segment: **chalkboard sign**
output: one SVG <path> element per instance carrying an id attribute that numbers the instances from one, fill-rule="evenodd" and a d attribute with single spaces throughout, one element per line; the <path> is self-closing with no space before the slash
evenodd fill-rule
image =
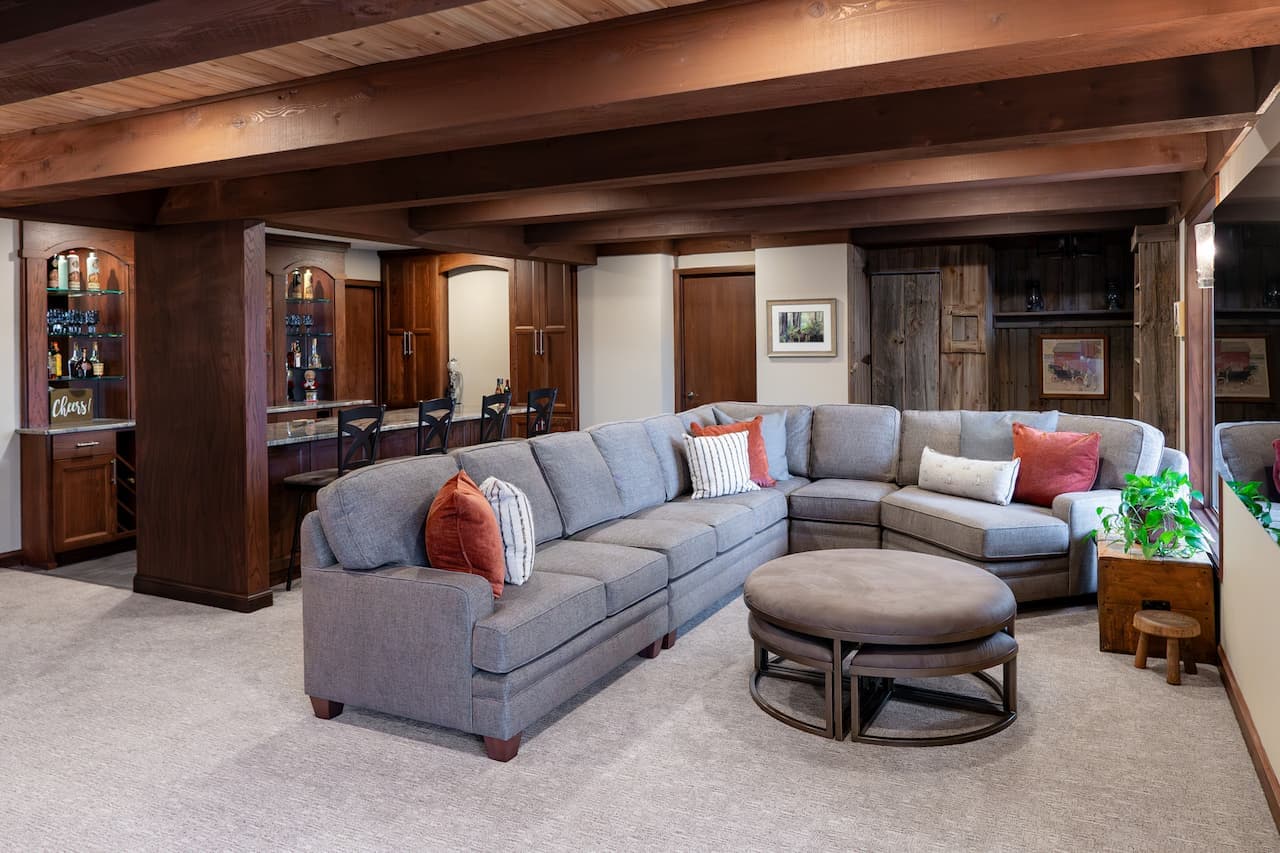
<path id="1" fill-rule="evenodd" d="M 93 389 L 67 389 L 50 389 L 50 426 L 64 426 L 93 421 Z"/>

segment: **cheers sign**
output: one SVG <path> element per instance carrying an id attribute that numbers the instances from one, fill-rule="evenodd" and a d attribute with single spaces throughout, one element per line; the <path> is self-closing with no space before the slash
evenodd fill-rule
<path id="1" fill-rule="evenodd" d="M 52 425 L 79 423 L 91 421 L 93 417 L 93 389 L 50 389 L 50 421 Z"/>

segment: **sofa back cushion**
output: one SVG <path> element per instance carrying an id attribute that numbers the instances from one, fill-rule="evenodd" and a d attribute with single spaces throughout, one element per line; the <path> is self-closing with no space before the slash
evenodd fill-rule
<path id="1" fill-rule="evenodd" d="M 1020 423 L 1038 430 L 1051 432 L 1056 430 L 1059 417 L 1059 411 L 1053 410 L 1045 412 L 1017 411 L 994 412 L 990 411 L 961 411 L 960 426 L 960 455 L 966 458 L 985 460 L 1009 460 L 1013 458 L 1013 423 Z"/>
<path id="2" fill-rule="evenodd" d="M 639 420 L 610 423 L 590 428 L 587 432 L 592 438 L 610 470 L 621 501 L 623 514 L 627 515 L 666 502 L 666 490 L 662 468 L 644 424 Z"/>
<path id="3" fill-rule="evenodd" d="M 759 414 L 784 413 L 785 419 L 787 466 L 789 475 L 809 477 L 810 471 L 811 432 L 813 409 L 805 405 L 776 405 L 735 402 L 722 402 L 714 405 L 719 412 L 738 420 L 749 419 Z M 780 479 L 777 474 L 772 474 L 776 479 Z"/>
<path id="4" fill-rule="evenodd" d="M 1280 438 L 1280 421 L 1246 421 L 1216 424 L 1214 450 L 1216 471 L 1229 481 L 1254 481 L 1265 482 L 1267 478 L 1267 468 L 1275 465 L 1277 454 L 1272 442 Z"/>
<path id="5" fill-rule="evenodd" d="M 592 438 L 584 432 L 565 432 L 545 435 L 533 439 L 529 442 L 554 497 L 564 523 L 565 535 L 571 535 L 581 530 L 623 516 L 623 506 L 611 471 Z"/>
<path id="6" fill-rule="evenodd" d="M 563 523 L 555 499 L 527 441 L 505 441 L 459 449 L 456 453 L 457 461 L 475 482 L 482 482 L 491 476 L 515 485 L 527 496 L 534 516 L 534 531 L 538 544 L 563 537 L 564 533 Z"/>
<path id="7" fill-rule="evenodd" d="M 856 404 L 829 404 L 816 407 L 813 412 L 812 429 L 811 476 L 815 478 L 843 478 L 886 482 L 894 479 L 898 465 L 900 414 L 894 407 Z"/>
<path id="8" fill-rule="evenodd" d="M 459 471 L 456 460 L 448 455 L 396 459 L 352 471 L 319 491 L 317 502 L 325 537 L 338 562 L 348 569 L 367 570 L 389 565 L 427 566 L 424 533 L 425 518 L 437 491 Z"/>
<path id="9" fill-rule="evenodd" d="M 926 446 L 938 452 L 952 456 L 961 456 L 960 445 L 961 412 L 957 411 L 938 411 L 904 410 L 901 416 L 900 457 L 896 482 L 902 486 L 917 485 L 919 481 L 919 470 L 922 453 Z"/>
<path id="10" fill-rule="evenodd" d="M 717 424 L 714 405 L 706 404 L 682 412 L 677 415 L 686 431 L 695 423 L 701 426 L 713 426 Z"/>
<path id="11" fill-rule="evenodd" d="M 1099 472 L 1095 489 L 1121 489 L 1125 486 L 1124 475 L 1128 473 L 1143 475 L 1155 474 L 1158 470 L 1164 446 L 1164 438 L 1159 429 L 1140 421 L 1108 417 L 1070 414 L 1065 412 L 1060 415 L 1057 430 L 1064 432 L 1088 433 L 1097 432 L 1101 434 Z"/>
<path id="12" fill-rule="evenodd" d="M 661 468 L 666 498 L 668 500 L 689 492 L 691 487 L 689 472 L 684 450 L 683 436 L 688 434 L 684 424 L 677 415 L 667 414 L 644 419 L 643 423 Z"/>

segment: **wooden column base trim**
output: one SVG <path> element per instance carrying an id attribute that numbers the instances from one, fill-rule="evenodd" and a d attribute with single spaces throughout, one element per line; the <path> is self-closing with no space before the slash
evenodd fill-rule
<path id="1" fill-rule="evenodd" d="M 1219 667 L 1225 689 L 1232 707 L 1276 826 L 1280 831 L 1280 782 L 1266 752 L 1256 728 L 1244 697 L 1229 663 L 1224 649 L 1218 645 Z"/>
<path id="2" fill-rule="evenodd" d="M 486 736 L 483 739 L 486 754 L 490 759 L 501 762 L 508 762 L 517 755 L 523 732 L 505 740 Z"/>
<path id="3" fill-rule="evenodd" d="M 244 595 L 189 585 L 167 579 L 155 578 L 139 574 L 134 577 L 133 588 L 135 592 L 246 613 L 252 612 L 271 606 L 273 602 L 271 590 L 249 595 Z"/>
<path id="4" fill-rule="evenodd" d="M 664 649 L 671 649 L 675 644 L 677 637 L 677 630 L 673 630 L 664 635 L 661 641 L 661 647 Z"/>
<path id="5" fill-rule="evenodd" d="M 0 567 L 12 567 L 26 565 L 24 561 L 22 550 L 16 550 L 7 552 L 0 553 Z"/>
<path id="6" fill-rule="evenodd" d="M 340 715 L 344 709 L 344 703 L 329 700 L 315 697 L 309 697 L 313 710 L 314 715 L 318 718 L 324 720 L 332 719 Z"/>

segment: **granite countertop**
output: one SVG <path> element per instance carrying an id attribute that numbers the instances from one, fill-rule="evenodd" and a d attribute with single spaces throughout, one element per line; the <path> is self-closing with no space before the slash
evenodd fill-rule
<path id="1" fill-rule="evenodd" d="M 43 427 L 37 428 L 27 427 L 16 430 L 18 434 L 33 435 L 42 435 L 46 436 L 106 430 L 122 430 L 133 429 L 137 426 L 135 421 L 122 419 L 95 419 L 88 422 L 58 426 Z"/>
<path id="2" fill-rule="evenodd" d="M 268 407 L 267 414 L 269 415 L 298 412 L 304 412 L 327 409 L 343 408 L 355 406 L 372 404 L 373 400 L 363 399 L 352 399 L 350 400 L 329 400 L 309 402 L 295 402 Z"/>
<path id="3" fill-rule="evenodd" d="M 309 419 L 295 427 L 292 421 L 267 424 L 267 447 L 274 447 L 336 438 L 338 434 L 337 417 Z M 382 427 L 383 431 L 392 431 L 417 428 L 418 422 L 417 407 L 410 409 L 387 410 Z M 457 407 L 453 419 L 455 423 L 478 420 L 481 416 L 479 407 Z M 510 416 L 524 415 L 529 407 L 522 405 L 511 405 Z"/>

